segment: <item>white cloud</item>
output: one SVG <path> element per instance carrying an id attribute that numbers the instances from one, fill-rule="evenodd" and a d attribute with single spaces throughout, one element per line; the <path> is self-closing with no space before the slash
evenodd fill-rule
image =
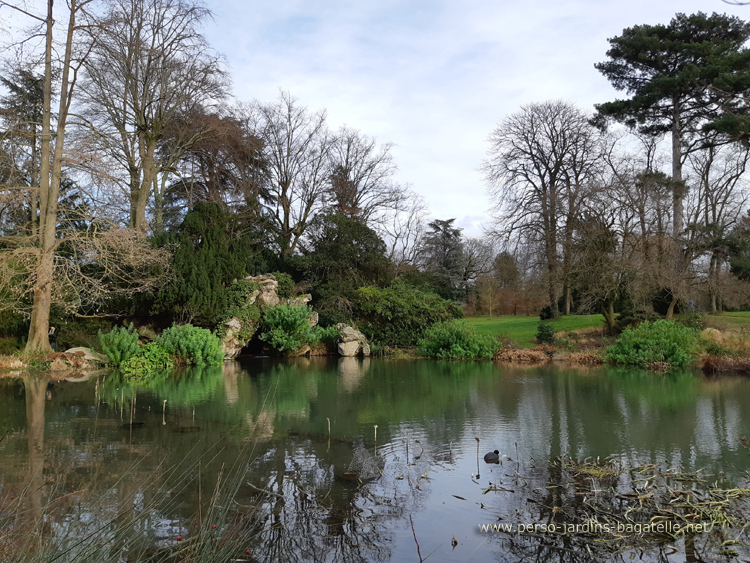
<path id="1" fill-rule="evenodd" d="M 217 20 L 205 30 L 211 43 L 226 55 L 231 65 L 236 96 L 241 100 L 272 100 L 281 88 L 289 91 L 312 109 L 327 109 L 332 128 L 345 123 L 385 142 L 394 142 L 400 182 L 412 184 L 426 199 L 435 218 L 455 218 L 468 236 L 479 235 L 490 205 L 478 168 L 487 150 L 485 139 L 496 124 L 524 104 L 551 99 L 573 100 L 584 110 L 617 95 L 592 65 L 606 59 L 607 38 L 617 35 L 626 27 L 644 23 L 667 23 L 676 12 L 717 11 L 750 18 L 750 7 L 735 7 L 716 0 L 629 1 L 575 0 L 564 2 L 549 0 L 477 0 L 469 3 L 444 0 L 389 0 L 366 2 L 279 0 L 275 2 L 249 3 L 236 0 L 209 1 Z"/>

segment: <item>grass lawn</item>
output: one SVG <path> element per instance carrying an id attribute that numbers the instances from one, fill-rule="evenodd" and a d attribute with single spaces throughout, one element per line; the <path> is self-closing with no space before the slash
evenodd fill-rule
<path id="1" fill-rule="evenodd" d="M 508 315 L 494 317 L 482 316 L 466 317 L 465 322 L 479 333 L 495 336 L 503 335 L 509 337 L 524 348 L 532 347 L 536 345 L 534 340 L 540 320 L 538 316 L 516 316 Z M 552 321 L 556 332 L 579 330 L 602 327 L 604 324 L 603 315 L 571 315 L 560 317 Z M 750 322 L 750 312 L 747 320 Z"/>
<path id="2" fill-rule="evenodd" d="M 704 320 L 705 326 L 715 328 L 722 331 L 737 331 L 750 330 L 750 312 L 725 312 L 718 315 L 705 315 Z"/>

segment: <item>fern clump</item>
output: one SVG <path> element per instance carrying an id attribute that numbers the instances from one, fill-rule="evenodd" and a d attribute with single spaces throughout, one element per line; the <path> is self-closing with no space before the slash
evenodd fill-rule
<path id="1" fill-rule="evenodd" d="M 155 343 L 162 347 L 170 355 L 181 360 L 190 365 L 200 366 L 213 365 L 220 365 L 224 357 L 221 342 L 217 336 L 209 330 L 188 324 L 173 326 L 163 332 L 163 334 L 155 339 Z"/>
<path id="2" fill-rule="evenodd" d="M 129 327 L 116 327 L 107 333 L 103 333 L 100 329 L 98 332 L 99 341 L 103 352 L 110 360 L 115 367 L 120 367 L 121 364 L 140 353 L 140 347 L 138 343 L 139 336 L 131 323 Z"/>

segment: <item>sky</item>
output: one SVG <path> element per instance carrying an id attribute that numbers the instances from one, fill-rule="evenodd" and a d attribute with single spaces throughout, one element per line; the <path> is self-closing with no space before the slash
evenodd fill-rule
<path id="1" fill-rule="evenodd" d="M 228 59 L 237 100 L 273 101 L 281 90 L 288 91 L 310 110 L 326 109 L 332 129 L 345 124 L 383 142 L 392 142 L 398 173 L 396 180 L 423 195 L 434 218 L 455 220 L 467 236 L 480 236 L 490 221 L 487 188 L 478 169 L 489 147 L 486 138 L 501 121 L 525 104 L 554 99 L 573 101 L 584 111 L 593 111 L 593 104 L 614 99 L 618 94 L 593 66 L 606 58 L 607 40 L 633 25 L 667 23 L 678 12 L 722 12 L 750 19 L 750 6 L 734 6 L 718 0 L 513 0 L 475 0 L 462 2 L 446 0 L 280 0 L 250 3 L 245 0 L 206 0 L 215 20 L 204 28 L 208 41 Z"/>
<path id="2" fill-rule="evenodd" d="M 433 218 L 454 219 L 467 236 L 480 236 L 491 223 L 487 188 L 478 169 L 489 147 L 487 137 L 498 124 L 525 104 L 558 99 L 575 102 L 583 111 L 593 111 L 593 104 L 621 97 L 593 65 L 606 59 L 608 40 L 632 25 L 668 23 L 676 12 L 720 12 L 750 19 L 750 6 L 736 6 L 717 0 L 435 0 L 280 0 L 252 2 L 245 0 L 203 0 L 215 16 L 203 29 L 210 44 L 227 58 L 236 100 L 270 102 L 277 98 L 280 90 L 289 92 L 312 111 L 326 109 L 331 129 L 346 125 L 384 142 L 394 143 L 393 154 L 398 168 L 397 181 L 424 196 Z"/>

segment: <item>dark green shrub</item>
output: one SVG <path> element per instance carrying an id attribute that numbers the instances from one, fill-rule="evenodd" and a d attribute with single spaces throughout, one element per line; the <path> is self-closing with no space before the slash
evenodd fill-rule
<path id="1" fill-rule="evenodd" d="M 697 313 L 687 313 L 680 316 L 676 321 L 686 326 L 699 330 L 703 330 L 704 326 L 704 315 Z"/>
<path id="2" fill-rule="evenodd" d="M 21 347 L 19 339 L 12 337 L 0 337 L 0 355 L 11 355 L 18 351 Z"/>
<path id="3" fill-rule="evenodd" d="M 93 349 L 97 347 L 99 343 L 98 333 L 101 331 L 106 333 L 110 331 L 112 327 L 112 322 L 102 319 L 82 319 L 73 321 L 67 321 L 54 325 L 57 327 L 56 350 L 64 351 L 70 348 L 83 346 Z"/>
<path id="4" fill-rule="evenodd" d="M 370 286 L 359 288 L 355 293 L 356 301 L 352 304 L 353 315 L 360 329 L 370 341 L 392 346 L 412 346 L 425 336 L 425 331 L 436 323 L 462 317 L 463 313 L 460 306 L 433 293 L 416 288 L 398 281 L 385 288 Z"/>
<path id="5" fill-rule="evenodd" d="M 342 296 L 338 295 L 326 298 L 316 302 L 315 308 L 319 315 L 319 321 L 322 326 L 334 326 L 339 323 L 352 324 L 353 313 L 352 308 L 352 301 Z"/>
<path id="6" fill-rule="evenodd" d="M 660 316 L 652 311 L 640 309 L 634 309 L 636 310 L 631 310 L 620 313 L 615 324 L 617 330 L 622 331 L 628 327 L 635 326 L 643 322 L 653 322 L 660 320 Z"/>
<path id="7" fill-rule="evenodd" d="M 0 311 L 0 337 L 15 337 L 20 338 L 25 336 L 28 334 L 29 326 L 29 321 L 21 315 L 8 310 Z"/>
<path id="8" fill-rule="evenodd" d="M 273 272 L 272 274 L 276 279 L 278 285 L 277 288 L 277 294 L 279 298 L 284 299 L 293 297 L 292 293 L 295 285 L 294 279 L 289 274 L 282 272 Z"/>
<path id="9" fill-rule="evenodd" d="M 147 344 L 141 348 L 138 355 L 131 357 L 122 363 L 120 368 L 126 378 L 133 379 L 151 378 L 155 373 L 168 371 L 173 368 L 173 362 L 168 352 L 158 344 L 152 342 Z"/>
<path id="10" fill-rule="evenodd" d="M 259 338 L 270 345 L 276 352 L 292 352 L 304 344 L 311 344 L 317 342 L 316 333 L 307 321 L 313 310 L 307 306 L 280 305 L 265 312 L 262 324 L 262 331 Z"/>
<path id="11" fill-rule="evenodd" d="M 217 203 L 196 203 L 193 209 L 187 213 L 176 235 L 170 235 L 168 242 L 177 243 L 172 262 L 174 274 L 174 281 L 160 290 L 155 301 L 153 311 L 171 316 L 175 320 L 189 320 L 200 326 L 212 327 L 216 326 L 227 307 L 226 289 L 234 280 L 244 276 L 252 262 L 255 250 L 253 242 L 248 238 L 237 217 L 230 214 Z"/>
<path id="12" fill-rule="evenodd" d="M 692 355 L 697 352 L 698 342 L 698 332 L 694 329 L 673 321 L 659 320 L 654 322 L 644 322 L 636 327 L 626 329 L 614 344 L 607 348 L 605 358 L 607 362 L 614 364 L 631 365 L 643 368 L 647 368 L 655 362 L 664 362 L 673 367 L 682 367 L 690 364 Z"/>
<path id="13" fill-rule="evenodd" d="M 554 318 L 554 315 L 551 307 L 549 305 L 542 308 L 539 315 L 540 319 L 540 320 L 544 321 L 549 320 Z"/>
<path id="14" fill-rule="evenodd" d="M 210 365 L 220 365 L 224 357 L 221 342 L 217 336 L 207 329 L 195 327 L 189 324 L 184 325 L 175 325 L 164 331 L 162 335 L 157 337 L 154 342 L 159 345 L 172 356 L 180 359 L 191 365 L 201 366 Z"/>
<path id="15" fill-rule="evenodd" d="M 307 233 L 309 237 L 308 249 L 298 261 L 298 266 L 304 278 L 312 284 L 312 292 L 316 301 L 339 295 L 349 296 L 356 288 L 367 285 L 383 285 L 393 278 L 391 261 L 386 257 L 386 245 L 376 232 L 361 221 L 344 215 L 331 212 L 325 212 L 317 216 L 311 223 Z"/>
<path id="16" fill-rule="evenodd" d="M 489 335 L 479 335 L 473 330 L 465 325 L 462 321 L 453 320 L 435 324 L 427 330 L 424 338 L 419 340 L 418 351 L 420 355 L 445 359 L 491 359 L 500 347 L 499 342 Z"/>
<path id="17" fill-rule="evenodd" d="M 538 323 L 536 337 L 537 343 L 546 343 L 550 344 L 554 342 L 554 328 L 553 324 L 547 321 L 543 320 Z"/>
<path id="18" fill-rule="evenodd" d="M 139 354 L 138 335 L 131 322 L 130 327 L 115 327 L 109 333 L 98 332 L 99 341 L 103 352 L 110 360 L 115 367 L 119 367 L 124 362 L 130 358 Z"/>

